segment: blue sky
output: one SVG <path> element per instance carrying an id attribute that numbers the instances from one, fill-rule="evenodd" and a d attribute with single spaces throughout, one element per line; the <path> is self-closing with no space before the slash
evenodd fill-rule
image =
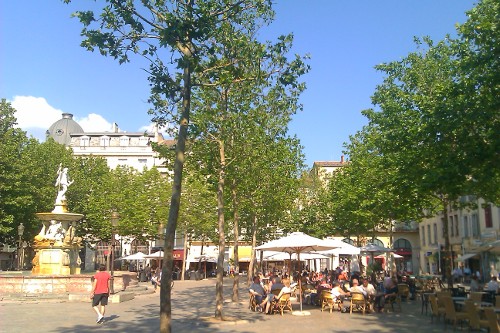
<path id="1" fill-rule="evenodd" d="M 473 7 L 478 1 L 462 0 L 349 0 L 276 0 L 276 20 L 260 34 L 267 39 L 291 32 L 295 35 L 294 53 L 311 55 L 311 71 L 304 78 L 308 88 L 300 100 L 305 109 L 295 116 L 290 126 L 290 133 L 297 135 L 304 147 L 307 165 L 311 167 L 314 161 L 340 161 L 344 143 L 367 122 L 360 112 L 371 107 L 370 97 L 382 79 L 382 75 L 374 70 L 374 65 L 400 59 L 416 49 L 412 37 L 430 36 L 433 40 L 441 40 L 448 34 L 455 35 L 455 24 L 466 21 L 465 12 Z M 88 9 L 95 2 L 79 0 L 68 6 L 57 0 L 17 0 L 0 2 L 0 97 L 9 100 L 18 111 L 16 115 L 20 127 L 40 139 L 51 124 L 61 118 L 61 112 L 72 113 L 85 131 L 110 131 L 111 123 L 116 122 L 122 130 L 130 132 L 142 131 L 151 124 L 147 114 L 149 89 L 146 73 L 142 69 L 148 66 L 138 58 L 128 64 L 120 65 L 112 59 L 85 50 L 79 46 L 81 25 L 69 15 L 77 9 Z"/>

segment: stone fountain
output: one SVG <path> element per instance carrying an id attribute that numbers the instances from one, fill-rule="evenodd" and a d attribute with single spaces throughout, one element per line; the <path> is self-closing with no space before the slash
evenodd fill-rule
<path id="1" fill-rule="evenodd" d="M 68 168 L 63 168 L 60 164 L 55 185 L 58 191 L 54 209 L 49 213 L 37 213 L 36 215 L 42 222 L 42 227 L 40 233 L 35 237 L 33 245 L 35 252 L 35 256 L 33 262 L 32 275 L 65 275 L 80 274 L 80 267 L 81 261 L 79 257 L 79 251 L 82 247 L 81 242 L 81 238 L 75 236 L 77 222 L 83 218 L 83 214 L 72 213 L 68 212 L 66 196 L 65 195 L 68 188 L 73 182 L 68 179 Z"/>
<path id="2" fill-rule="evenodd" d="M 94 273 L 80 272 L 80 264 L 79 251 L 82 247 L 82 238 L 74 236 L 79 221 L 83 219 L 83 214 L 69 213 L 65 194 L 68 188 L 73 182 L 68 179 L 68 170 L 60 165 L 55 185 L 58 191 L 54 209 L 48 213 L 36 213 L 37 217 L 42 221 L 42 226 L 38 235 L 34 237 L 33 247 L 35 251 L 35 256 L 32 262 L 33 266 L 31 273 L 23 272 L 8 272 L 0 274 L 0 300 L 11 298 L 16 299 L 20 297 L 67 297 L 71 301 L 82 301 L 90 302 L 89 293 L 92 289 L 91 279 Z M 114 284 L 115 290 L 124 290 L 136 278 L 135 273 L 120 272 L 119 276 L 115 275 Z M 134 293 L 126 293 L 120 292 L 112 295 L 110 302 L 115 303 L 133 299 Z"/>

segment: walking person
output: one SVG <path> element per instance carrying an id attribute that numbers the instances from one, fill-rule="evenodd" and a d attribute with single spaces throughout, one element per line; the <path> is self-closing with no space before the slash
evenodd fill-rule
<path id="1" fill-rule="evenodd" d="M 106 270 L 106 266 L 102 264 L 99 267 L 99 271 L 94 275 L 91 295 L 92 301 L 92 306 L 97 315 L 97 323 L 100 324 L 104 322 L 105 307 L 108 303 L 108 299 L 110 290 L 111 276 Z"/>

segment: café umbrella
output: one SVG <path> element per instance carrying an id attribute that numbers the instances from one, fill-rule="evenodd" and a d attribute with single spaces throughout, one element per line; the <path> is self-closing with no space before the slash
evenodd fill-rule
<path id="1" fill-rule="evenodd" d="M 119 258 L 119 260 L 128 260 L 132 261 L 133 260 L 137 261 L 136 264 L 136 268 L 138 271 L 139 267 L 138 262 L 146 259 L 146 255 L 145 254 L 141 252 L 136 252 L 138 253 L 131 254 L 127 256 Z"/>
<path id="2" fill-rule="evenodd" d="M 328 243 L 321 239 L 313 237 L 301 232 L 294 232 L 289 235 L 269 242 L 256 247 L 256 250 L 264 250 L 280 252 L 293 253 L 297 253 L 297 260 L 300 261 L 300 255 L 303 253 L 316 252 L 328 250 L 335 248 L 334 246 L 328 244 Z M 300 292 L 299 295 L 300 313 L 293 313 L 295 314 L 302 315 L 307 314 L 302 311 L 302 296 Z M 299 290 L 301 290 L 301 279 L 299 279 Z"/>
<path id="3" fill-rule="evenodd" d="M 372 243 L 368 243 L 360 248 L 361 253 L 369 253 L 371 257 L 371 258 L 370 262 L 373 263 L 374 261 L 374 254 L 377 253 L 386 253 L 391 252 L 394 250 L 387 248 Z"/>

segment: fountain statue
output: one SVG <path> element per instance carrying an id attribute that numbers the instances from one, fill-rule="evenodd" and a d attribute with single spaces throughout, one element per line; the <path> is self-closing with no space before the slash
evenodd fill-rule
<path id="1" fill-rule="evenodd" d="M 54 209 L 49 213 L 37 213 L 36 215 L 42 222 L 42 227 L 39 233 L 34 240 L 35 257 L 32 262 L 33 264 L 32 275 L 61 275 L 80 274 L 80 267 L 81 261 L 79 257 L 79 251 L 81 248 L 81 238 L 75 236 L 75 230 L 77 226 L 77 222 L 83 218 L 83 214 L 69 213 L 67 206 L 66 193 L 69 186 L 74 182 L 69 180 L 68 173 L 68 168 L 63 168 L 60 163 L 55 184 L 58 191 Z"/>

